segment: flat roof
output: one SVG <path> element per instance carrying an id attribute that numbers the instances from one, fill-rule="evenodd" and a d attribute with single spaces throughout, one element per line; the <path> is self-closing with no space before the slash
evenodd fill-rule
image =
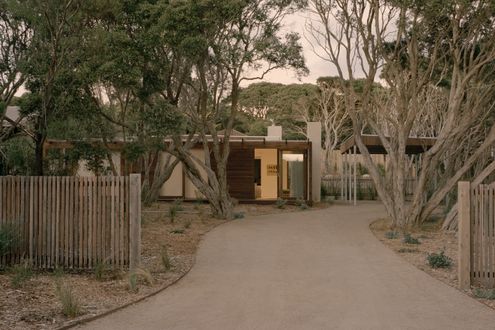
<path id="1" fill-rule="evenodd" d="M 407 139 L 406 150 L 406 154 L 419 154 L 423 153 L 432 147 L 436 141 L 436 138 L 430 137 L 411 137 Z M 360 137 L 367 148 L 370 154 L 387 154 L 378 135 L 366 135 L 364 134 Z M 340 152 L 343 154 L 352 150 L 355 145 L 355 136 L 353 135 L 343 142 L 340 146 Z M 360 153 L 359 148 L 357 148 L 357 153 Z"/>
<path id="2" fill-rule="evenodd" d="M 230 138 L 230 144 L 232 148 L 286 148 L 305 149 L 309 149 L 311 145 L 311 141 L 307 140 L 291 140 L 275 139 L 272 137 L 236 136 Z M 63 140 L 47 139 L 45 142 L 45 146 L 51 148 L 58 148 L 60 149 L 73 147 L 74 143 L 103 143 L 111 150 L 120 150 L 126 142 L 122 141 L 109 141 L 105 143 L 101 139 L 75 140 L 74 141 L 68 140 Z M 202 142 L 197 142 L 194 147 L 202 147 Z M 208 143 L 212 144 L 211 139 Z M 224 140 L 221 136 L 220 140 Z"/>

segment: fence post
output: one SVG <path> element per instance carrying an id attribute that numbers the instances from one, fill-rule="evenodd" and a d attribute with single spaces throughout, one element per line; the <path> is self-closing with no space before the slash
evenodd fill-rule
<path id="1" fill-rule="evenodd" d="M 130 174 L 129 211 L 130 230 L 129 243 L 129 266 L 130 270 L 133 270 L 140 266 L 141 246 L 141 174 Z"/>
<path id="2" fill-rule="evenodd" d="M 458 266 L 459 286 L 461 290 L 466 290 L 470 288 L 470 263 L 471 253 L 470 249 L 471 229 L 470 213 L 471 205 L 470 200 L 471 194 L 470 190 L 471 186 L 470 182 L 458 182 L 458 230 L 459 228 L 458 237 L 458 256 L 459 254 Z"/>

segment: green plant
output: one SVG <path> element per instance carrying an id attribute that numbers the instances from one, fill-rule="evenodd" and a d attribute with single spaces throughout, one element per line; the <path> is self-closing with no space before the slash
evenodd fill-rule
<path id="1" fill-rule="evenodd" d="M 128 285 L 129 291 L 133 292 L 137 292 L 138 291 L 138 287 L 139 279 L 141 278 L 146 284 L 151 285 L 153 284 L 153 278 L 151 274 L 148 270 L 141 268 L 136 268 L 135 270 L 131 271 L 128 275 Z"/>
<path id="2" fill-rule="evenodd" d="M 244 213 L 242 212 L 234 212 L 233 216 L 235 220 L 236 219 L 241 219 L 245 217 Z"/>
<path id="3" fill-rule="evenodd" d="M 184 234 L 185 230 L 180 228 L 175 228 L 177 229 L 172 229 L 170 232 L 170 233 L 175 234 Z"/>
<path id="4" fill-rule="evenodd" d="M 403 243 L 408 244 L 414 244 L 416 245 L 421 244 L 419 240 L 411 235 L 410 233 L 404 233 L 404 237 L 402 241 Z"/>
<path id="5" fill-rule="evenodd" d="M 284 209 L 287 203 L 287 200 L 280 198 L 278 198 L 275 204 L 277 208 L 282 209 Z"/>
<path id="6" fill-rule="evenodd" d="M 70 317 L 74 317 L 80 314 L 80 304 L 77 298 L 74 294 L 71 287 L 66 284 L 59 278 L 56 282 L 56 294 L 62 306 L 62 312 L 65 316 Z"/>
<path id="7" fill-rule="evenodd" d="M 322 198 L 328 196 L 330 196 L 329 193 L 328 189 L 327 189 L 325 184 L 322 183 L 320 189 L 320 193 Z"/>
<path id="8" fill-rule="evenodd" d="M 29 263 L 25 262 L 25 263 L 19 265 L 15 265 L 12 269 L 11 285 L 15 288 L 19 288 L 20 287 L 33 276 L 33 273 Z"/>
<path id="9" fill-rule="evenodd" d="M 400 253 L 415 253 L 420 251 L 417 249 L 405 248 L 401 248 L 397 251 Z"/>
<path id="10" fill-rule="evenodd" d="M 429 265 L 433 268 L 447 268 L 451 267 L 452 263 L 452 259 L 444 254 L 444 250 L 439 253 L 432 253 L 427 255 L 427 260 Z"/>
<path id="11" fill-rule="evenodd" d="M 384 238 L 391 239 L 395 239 L 399 238 L 399 232 L 397 231 L 388 231 L 386 232 L 385 232 L 384 236 L 386 237 Z"/>
<path id="12" fill-rule="evenodd" d="M 128 287 L 129 291 L 133 292 L 137 292 L 137 284 L 138 278 L 136 273 L 130 273 L 128 276 Z"/>
<path id="13" fill-rule="evenodd" d="M 63 277 L 64 273 L 64 269 L 61 267 L 57 267 L 53 269 L 53 274 L 57 280 L 59 280 Z"/>
<path id="14" fill-rule="evenodd" d="M 171 262 L 168 254 L 168 250 L 166 246 L 167 245 L 162 245 L 160 249 L 160 256 L 162 264 L 166 272 L 167 271 L 171 269 Z"/>
<path id="15" fill-rule="evenodd" d="M 304 202 L 300 204 L 299 207 L 301 210 L 305 210 L 309 209 L 309 206 Z"/>
<path id="16" fill-rule="evenodd" d="M 473 294 L 478 298 L 493 300 L 495 300 L 495 289 L 485 289 L 477 288 L 473 290 Z"/>
<path id="17" fill-rule="evenodd" d="M 175 199 L 173 203 L 174 206 L 176 207 L 177 211 L 183 211 L 184 209 L 182 203 L 183 205 L 183 199 L 179 198 L 180 199 Z"/>
<path id="18" fill-rule="evenodd" d="M 175 222 L 175 219 L 177 215 L 178 209 L 176 205 L 171 205 L 169 208 L 168 213 L 169 219 L 170 217 L 170 222 L 173 223 Z"/>
<path id="19" fill-rule="evenodd" d="M 19 235 L 14 225 L 10 224 L 4 224 L 0 226 L 0 257 L 8 254 L 11 250 L 16 248 L 19 243 Z"/>
<path id="20" fill-rule="evenodd" d="M 95 265 L 94 270 L 95 278 L 99 281 L 103 280 L 104 275 L 107 270 L 107 264 L 105 260 L 101 261 L 98 261 Z"/>
<path id="21" fill-rule="evenodd" d="M 184 223 L 184 228 L 189 229 L 192 223 L 192 219 L 187 219 Z"/>

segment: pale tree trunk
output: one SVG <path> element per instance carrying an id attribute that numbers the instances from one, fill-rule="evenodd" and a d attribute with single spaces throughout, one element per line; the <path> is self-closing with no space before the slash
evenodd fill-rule
<path id="1" fill-rule="evenodd" d="M 346 105 L 352 121 L 356 143 L 373 180 L 379 195 L 395 225 L 404 228 L 420 224 L 430 216 L 461 177 L 467 173 L 486 150 L 495 141 L 494 126 L 489 133 L 477 136 L 483 142 L 466 151 L 467 159 L 446 178 L 435 186 L 431 197 L 426 198 L 426 192 L 444 159 L 451 157 L 452 145 L 463 145 L 467 136 L 472 130 L 479 131 L 476 127 L 486 126 L 485 113 L 494 98 L 493 90 L 490 86 L 493 74 L 486 65 L 495 61 L 495 43 L 486 31 L 493 28 L 480 21 L 473 21 L 466 27 L 463 21 L 476 19 L 476 14 L 488 10 L 483 2 L 449 7 L 451 32 L 437 31 L 425 59 L 422 46 L 423 35 L 424 17 L 416 8 L 408 8 L 407 4 L 385 5 L 377 0 L 337 0 L 333 1 L 311 0 L 311 10 L 320 20 L 320 26 L 316 26 L 313 19 L 309 24 L 309 30 L 323 54 L 336 68 L 340 78 L 342 89 L 346 95 Z M 433 80 L 437 74 L 439 83 L 445 76 L 450 78 L 448 101 L 442 121 L 433 129 L 436 139 L 432 147 L 424 153 L 419 168 L 418 182 L 411 203 L 405 203 L 405 185 L 411 162 L 406 152 L 407 139 L 421 126 L 429 126 L 430 112 L 438 110 L 431 101 L 432 92 L 442 89 Z M 389 159 L 386 177 L 381 176 L 360 136 L 363 126 L 368 126 L 379 138 Z M 365 79 L 359 81 L 353 77 L 356 66 L 364 71 Z M 387 87 L 377 87 L 375 82 L 380 71 L 380 78 L 387 82 Z M 445 43 L 445 38 L 450 38 L 448 50 L 439 51 Z M 358 81 L 362 85 L 358 92 L 354 86 Z"/>

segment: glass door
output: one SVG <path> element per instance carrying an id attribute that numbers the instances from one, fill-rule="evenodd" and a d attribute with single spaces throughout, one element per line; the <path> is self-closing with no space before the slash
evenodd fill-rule
<path id="1" fill-rule="evenodd" d="M 306 153 L 298 151 L 291 151 L 283 150 L 280 152 L 279 163 L 279 171 L 280 175 L 279 184 L 279 196 L 284 199 L 306 199 L 307 191 L 307 160 Z"/>

